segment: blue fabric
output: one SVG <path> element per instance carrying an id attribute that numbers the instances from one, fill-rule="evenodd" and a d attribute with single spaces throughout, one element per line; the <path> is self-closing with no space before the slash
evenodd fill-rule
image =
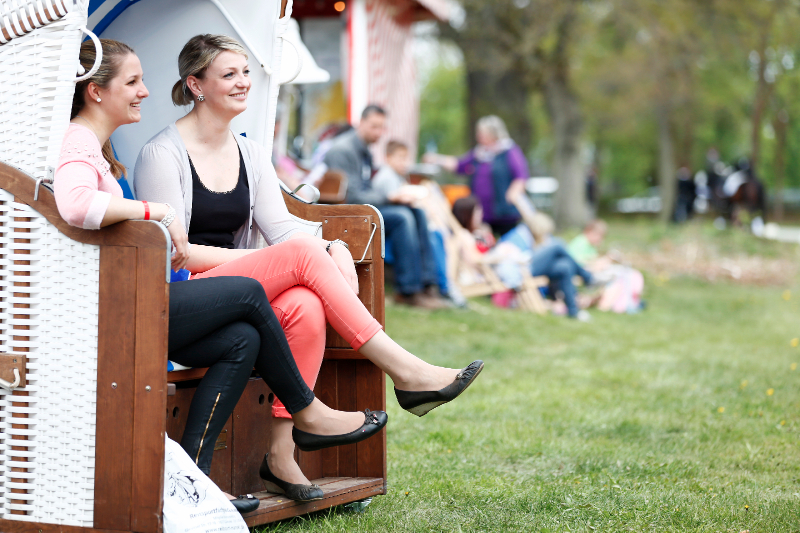
<path id="1" fill-rule="evenodd" d="M 436 284 L 437 277 L 436 266 L 427 227 L 427 220 L 424 213 L 418 209 L 400 205 L 383 205 L 378 207 L 384 219 L 387 241 L 390 239 L 395 273 L 395 284 L 398 292 L 408 295 L 422 291 L 425 286 Z"/>
<path id="2" fill-rule="evenodd" d="M 445 295 L 449 295 L 449 288 L 447 276 L 447 266 L 446 253 L 443 234 L 439 231 L 430 231 L 429 235 L 436 268 L 437 285 L 441 294 Z"/>
<path id="3" fill-rule="evenodd" d="M 393 245 L 391 240 L 388 237 L 385 242 L 385 256 L 384 260 L 385 264 L 393 264 L 394 262 Z"/>
<path id="4" fill-rule="evenodd" d="M 531 275 L 536 276 L 547 276 L 564 294 L 564 299 L 567 306 L 569 316 L 575 317 L 578 312 L 576 297 L 577 292 L 571 279 L 576 275 L 581 276 L 587 284 L 591 283 L 591 274 L 577 263 L 567 250 L 562 240 L 557 238 L 551 238 L 546 244 L 536 245 L 531 232 L 523 223 L 499 238 L 499 242 L 509 242 L 521 250 L 532 252 L 531 267 Z M 522 283 L 522 276 L 516 263 L 510 262 L 502 262 L 495 267 L 497 274 L 506 285 L 512 288 L 518 288 Z M 540 292 L 546 295 L 546 288 L 540 288 Z"/>
<path id="5" fill-rule="evenodd" d="M 122 189 L 124 198 L 131 200 L 135 200 L 135 197 L 127 180 L 124 176 L 117 179 L 118 183 Z"/>
<path id="6" fill-rule="evenodd" d="M 115 3 L 114 7 L 92 28 L 90 28 L 96 35 L 100 36 L 105 29 L 126 9 L 140 0 L 90 0 L 89 7 L 89 14 L 90 16 L 99 8 L 104 4 L 109 3 Z M 85 40 L 89 39 L 88 35 Z"/>
<path id="7" fill-rule="evenodd" d="M 171 269 L 171 274 L 170 283 L 185 281 L 189 280 L 191 273 L 188 269 L 180 269 L 177 271 Z"/>
<path id="8" fill-rule="evenodd" d="M 532 234 L 526 225 L 522 224 L 516 225 L 516 227 L 499 238 L 498 242 L 509 242 L 518 248 L 523 251 L 529 251 L 534 249 L 536 245 Z"/>
<path id="9" fill-rule="evenodd" d="M 510 149 L 496 155 L 491 162 L 492 204 L 491 220 L 499 221 L 504 219 L 519 220 L 520 215 L 516 207 L 509 203 L 506 199 L 506 192 L 511 184 L 515 177 L 512 171 L 509 160 Z M 479 164 L 474 164 L 472 173 L 469 176 L 470 188 L 476 195 L 480 197 L 475 191 L 474 182 L 478 172 Z"/>
<path id="10" fill-rule="evenodd" d="M 436 268 L 436 278 L 440 293 L 444 295 L 449 295 L 449 288 L 447 276 L 447 269 L 446 252 L 444 244 L 444 238 L 440 231 L 430 231 L 429 233 L 434 260 Z M 385 254 L 384 263 L 390 265 L 394 263 L 393 245 L 391 240 L 387 238 L 385 244 Z"/>
<path id="11" fill-rule="evenodd" d="M 537 248 L 534 252 L 531 265 L 531 275 L 536 276 L 547 276 L 552 282 L 556 283 L 558 287 L 563 293 L 569 316 L 574 317 L 579 313 L 576 298 L 576 289 L 571 279 L 576 275 L 581 276 L 587 284 L 591 282 L 591 274 L 580 266 L 571 256 L 561 242 L 551 242 Z"/>
<path id="12" fill-rule="evenodd" d="M 514 218 L 519 219 L 520 215 L 516 207 L 509 203 L 506 199 L 506 192 L 514 178 L 508 159 L 509 150 L 496 156 L 492 162 L 492 181 L 494 193 L 493 204 L 493 214 L 496 219 Z"/>

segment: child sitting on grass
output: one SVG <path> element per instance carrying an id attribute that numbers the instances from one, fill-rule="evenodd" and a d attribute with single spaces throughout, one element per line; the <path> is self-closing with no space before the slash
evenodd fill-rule
<path id="1" fill-rule="evenodd" d="M 587 298 L 581 305 L 586 306 L 596 305 L 599 310 L 620 313 L 636 313 L 642 308 L 641 297 L 644 286 L 644 280 L 642 274 L 634 268 L 620 264 L 621 260 L 618 252 L 613 251 L 601 256 L 597 249 L 602 243 L 607 232 L 607 224 L 602 220 L 598 219 L 589 222 L 582 233 L 574 238 L 566 247 L 575 260 L 592 273 L 596 281 L 605 284 L 599 294 Z"/>

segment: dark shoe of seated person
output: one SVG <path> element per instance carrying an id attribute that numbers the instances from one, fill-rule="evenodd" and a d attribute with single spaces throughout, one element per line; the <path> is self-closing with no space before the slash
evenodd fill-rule
<path id="1" fill-rule="evenodd" d="M 484 365 L 483 361 L 476 360 L 459 372 L 451 384 L 437 391 L 409 391 L 394 389 L 398 402 L 402 408 L 420 417 L 426 414 L 433 409 L 458 397 L 472 383 L 482 370 Z"/>
<path id="2" fill-rule="evenodd" d="M 244 495 L 240 495 L 237 499 L 229 500 L 240 513 L 243 514 L 251 512 L 256 510 L 259 506 L 260 500 L 251 494 Z"/>
<path id="3" fill-rule="evenodd" d="M 396 293 L 394 299 L 396 303 L 424 309 L 433 310 L 445 309 L 449 307 L 447 303 L 440 299 L 431 298 L 422 293 L 416 293 L 409 295 L 400 293 Z"/>
<path id="4" fill-rule="evenodd" d="M 301 484 L 293 484 L 276 477 L 271 471 L 268 464 L 268 454 L 266 454 L 261 464 L 259 474 L 265 484 L 267 491 L 286 495 L 289 499 L 302 502 L 315 501 L 323 499 L 324 495 L 323 490 L 316 484 L 305 485 Z"/>
<path id="5" fill-rule="evenodd" d="M 356 443 L 366 439 L 376 434 L 385 426 L 388 421 L 388 415 L 383 411 L 372 411 L 366 408 L 365 412 L 365 422 L 361 427 L 349 433 L 338 435 L 320 435 L 308 433 L 293 427 L 292 432 L 293 439 L 298 448 L 303 451 L 314 451 L 330 447 Z"/>
<path id="6" fill-rule="evenodd" d="M 441 303 L 447 308 L 453 307 L 453 303 L 448 297 L 447 295 L 443 294 L 440 290 L 436 285 L 430 285 L 424 288 L 423 293 L 425 297 Z"/>

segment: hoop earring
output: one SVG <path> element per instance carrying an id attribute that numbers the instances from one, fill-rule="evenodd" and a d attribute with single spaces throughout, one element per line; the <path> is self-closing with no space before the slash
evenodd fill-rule
<path id="1" fill-rule="evenodd" d="M 202 102 L 206 99 L 205 98 L 202 94 L 198 96 L 198 101 Z"/>
<path id="2" fill-rule="evenodd" d="M 101 102 L 101 98 L 99 97 L 95 100 L 99 103 Z"/>

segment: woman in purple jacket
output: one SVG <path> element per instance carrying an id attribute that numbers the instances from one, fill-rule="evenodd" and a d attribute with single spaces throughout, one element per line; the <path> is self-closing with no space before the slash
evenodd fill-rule
<path id="1" fill-rule="evenodd" d="M 501 235 L 513 229 L 521 218 L 511 200 L 524 191 L 525 181 L 529 177 L 527 162 L 521 149 L 510 138 L 504 122 L 497 116 L 491 115 L 479 119 L 476 125 L 476 137 L 478 145 L 460 158 L 437 154 L 426 154 L 424 158 L 425 162 L 439 165 L 449 171 L 468 176 L 472 193 L 480 201 L 484 215 L 483 220 L 491 226 L 493 231 Z"/>

